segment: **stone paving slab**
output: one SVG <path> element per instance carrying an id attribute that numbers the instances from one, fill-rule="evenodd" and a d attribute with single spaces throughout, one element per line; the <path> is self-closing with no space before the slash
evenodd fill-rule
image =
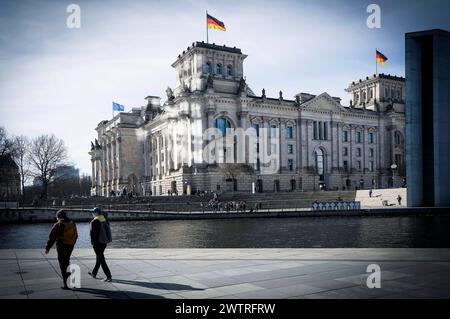
<path id="1" fill-rule="evenodd" d="M 95 255 L 91 249 L 76 249 L 70 262 L 80 266 L 82 287 L 74 290 L 61 290 L 62 281 L 54 249 L 46 256 L 43 251 L 34 249 L 0 250 L 0 299 L 183 299 L 222 298 L 229 299 L 328 298 L 450 298 L 450 249 L 316 249 L 107 249 L 106 257 L 114 278 L 110 284 L 90 277 L 88 273 L 95 263 Z M 366 271 L 368 264 L 378 264 L 381 268 L 381 289 L 369 289 L 365 283 L 369 275 Z M 99 277 L 104 276 L 100 270 Z"/>

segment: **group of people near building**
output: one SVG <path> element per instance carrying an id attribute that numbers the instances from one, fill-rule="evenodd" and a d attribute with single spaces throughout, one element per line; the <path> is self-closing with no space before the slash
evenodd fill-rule
<path id="1" fill-rule="evenodd" d="M 67 281 L 71 274 L 68 271 L 71 256 L 78 238 L 77 228 L 75 222 L 68 217 L 65 211 L 61 209 L 56 214 L 57 221 L 53 226 L 44 252 L 48 254 L 53 245 L 56 243 L 56 247 L 60 269 L 63 280 L 63 284 L 62 289 L 71 289 L 68 285 Z M 90 237 L 92 246 L 96 256 L 96 263 L 92 271 L 89 272 L 89 275 L 96 279 L 100 265 L 107 278 L 103 281 L 112 282 L 112 276 L 104 255 L 104 252 L 107 246 L 112 240 L 110 225 L 106 215 L 97 207 L 92 210 L 92 220 L 90 223 Z"/>

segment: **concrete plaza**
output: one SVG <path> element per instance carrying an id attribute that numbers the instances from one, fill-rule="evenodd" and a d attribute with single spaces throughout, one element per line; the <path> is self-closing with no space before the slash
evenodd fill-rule
<path id="1" fill-rule="evenodd" d="M 224 298 L 229 299 L 338 298 L 450 298 L 450 249 L 107 249 L 106 256 L 113 275 L 113 283 L 106 283 L 101 280 L 91 278 L 88 274 L 96 260 L 91 249 L 76 249 L 71 262 L 81 267 L 81 288 L 74 290 L 60 290 L 62 282 L 54 248 L 48 256 L 40 250 L 0 250 L 0 298 L 43 299 L 76 299 L 109 298 L 126 299 L 159 298 L 182 299 Z M 368 264 L 378 264 L 381 268 L 381 288 L 369 289 L 366 284 Z"/>

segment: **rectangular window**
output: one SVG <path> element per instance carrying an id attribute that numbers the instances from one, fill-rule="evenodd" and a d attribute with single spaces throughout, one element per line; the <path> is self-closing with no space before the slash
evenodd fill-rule
<path id="1" fill-rule="evenodd" d="M 374 163 L 375 162 L 371 161 L 369 163 L 369 168 L 372 173 L 374 170 Z"/>
<path id="2" fill-rule="evenodd" d="M 313 139 L 317 140 L 318 139 L 317 128 L 317 123 L 315 120 L 313 123 Z"/>
<path id="3" fill-rule="evenodd" d="M 343 149 L 343 156 L 348 156 L 348 149 L 349 148 L 345 147 Z"/>
<path id="4" fill-rule="evenodd" d="M 357 131 L 359 132 L 356 132 L 356 143 L 361 143 L 361 132 Z"/>
<path id="5" fill-rule="evenodd" d="M 328 140 L 328 123 L 326 122 L 323 123 L 324 136 L 324 140 Z"/>
<path id="6" fill-rule="evenodd" d="M 322 140 L 323 138 L 323 129 L 322 131 L 323 123 L 321 122 L 318 123 L 319 136 L 319 140 Z"/>
<path id="7" fill-rule="evenodd" d="M 293 154 L 293 145 L 292 144 L 288 144 L 287 146 L 288 154 Z"/>
<path id="8" fill-rule="evenodd" d="M 293 159 L 288 159 L 288 167 L 289 171 L 293 171 L 294 169 Z"/>
<path id="9" fill-rule="evenodd" d="M 373 132 L 369 132 L 369 143 L 372 144 L 374 143 L 374 133 Z"/>
<path id="10" fill-rule="evenodd" d="M 374 157 L 374 150 L 375 149 L 371 148 L 369 150 L 369 157 Z"/>
<path id="11" fill-rule="evenodd" d="M 257 158 L 256 162 L 256 166 L 255 168 L 258 172 L 260 169 L 260 160 L 261 159 Z"/>
<path id="12" fill-rule="evenodd" d="M 343 161 L 344 170 L 347 171 L 348 171 L 348 161 Z"/>
<path id="13" fill-rule="evenodd" d="M 255 123 L 253 124 L 252 125 L 252 126 L 255 131 L 256 137 L 259 137 L 259 124 Z"/>
<path id="14" fill-rule="evenodd" d="M 361 148 L 357 148 L 357 157 L 361 157 Z"/>
<path id="15" fill-rule="evenodd" d="M 348 131 L 342 131 L 342 141 L 344 142 L 348 142 Z"/>
<path id="16" fill-rule="evenodd" d="M 290 127 L 290 126 L 286 128 L 286 138 L 288 139 L 292 139 L 293 137 L 293 127 Z"/>
<path id="17" fill-rule="evenodd" d="M 260 144 L 258 143 L 256 143 L 256 153 L 259 153 L 260 151 Z"/>
<path id="18" fill-rule="evenodd" d="M 363 170 L 362 169 L 361 161 L 357 161 L 357 170 L 359 171 Z"/>
<path id="19" fill-rule="evenodd" d="M 273 138 L 277 137 L 277 126 L 275 125 L 271 125 L 270 128 L 270 137 Z"/>

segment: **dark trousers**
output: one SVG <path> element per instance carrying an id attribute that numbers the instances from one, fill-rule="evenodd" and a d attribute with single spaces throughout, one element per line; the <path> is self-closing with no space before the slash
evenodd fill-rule
<path id="1" fill-rule="evenodd" d="M 73 245 L 59 244 L 57 248 L 58 257 L 58 261 L 60 266 L 60 268 L 64 283 L 64 286 L 67 286 L 67 279 L 69 278 L 70 274 L 67 270 L 67 269 L 70 264 L 70 258 L 74 247 Z"/>
<path id="2" fill-rule="evenodd" d="M 95 277 L 96 276 L 101 265 L 103 271 L 107 277 L 107 278 L 111 278 L 112 276 L 107 264 L 104 256 L 104 252 L 106 248 L 107 245 L 98 243 L 98 244 L 93 245 L 93 248 L 95 252 L 96 256 L 96 263 L 92 273 Z"/>

